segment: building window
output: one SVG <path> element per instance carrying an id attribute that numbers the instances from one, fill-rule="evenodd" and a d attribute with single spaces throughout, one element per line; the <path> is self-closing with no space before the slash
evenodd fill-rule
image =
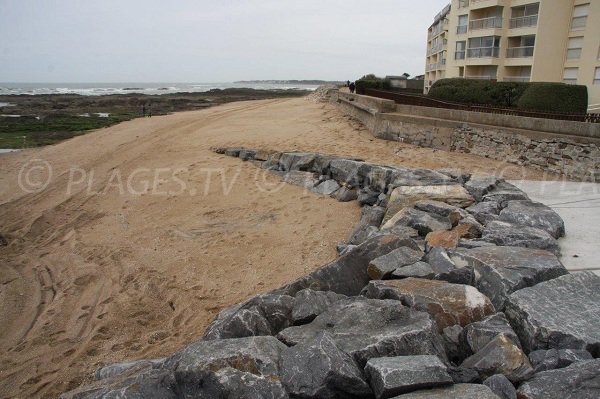
<path id="1" fill-rule="evenodd" d="M 458 18 L 457 34 L 462 34 L 467 32 L 468 22 L 468 15 L 460 15 Z"/>
<path id="2" fill-rule="evenodd" d="M 580 59 L 583 46 L 583 43 L 584 37 L 582 36 L 578 37 L 575 37 L 569 38 L 567 53 L 567 59 L 570 60 L 576 60 Z"/>
<path id="3" fill-rule="evenodd" d="M 595 69 L 594 84 L 596 85 L 600 85 L 600 67 L 598 67 Z"/>
<path id="4" fill-rule="evenodd" d="M 573 12 L 572 22 L 571 26 L 571 30 L 582 30 L 586 27 L 587 18 L 589 10 L 589 3 L 575 6 Z"/>
<path id="5" fill-rule="evenodd" d="M 465 8 L 469 6 L 469 0 L 459 0 L 459 8 Z"/>
<path id="6" fill-rule="evenodd" d="M 487 36 L 485 37 L 478 37 L 469 39 L 469 47 L 467 51 L 467 57 L 470 58 L 497 57 L 499 57 L 500 37 L 498 36 Z"/>
<path id="7" fill-rule="evenodd" d="M 578 68 L 566 68 L 564 69 L 563 78 L 563 82 L 569 84 L 576 84 L 577 80 Z"/>
<path id="8" fill-rule="evenodd" d="M 457 41 L 456 44 L 455 59 L 457 60 L 461 60 L 465 59 L 466 45 L 466 41 Z"/>

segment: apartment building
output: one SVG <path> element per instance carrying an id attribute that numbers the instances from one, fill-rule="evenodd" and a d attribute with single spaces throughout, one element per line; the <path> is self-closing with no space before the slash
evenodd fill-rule
<path id="1" fill-rule="evenodd" d="M 600 111 L 600 0 L 453 0 L 450 4 L 436 16 L 428 31 L 425 83 L 425 93 L 439 78 L 454 77 L 529 82 L 543 81 L 585 85 L 588 87 L 589 109 L 596 112 Z"/>

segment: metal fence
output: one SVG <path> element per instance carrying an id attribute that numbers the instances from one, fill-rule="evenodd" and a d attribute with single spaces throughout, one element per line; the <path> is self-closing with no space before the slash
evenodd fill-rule
<path id="1" fill-rule="evenodd" d="M 461 104 L 437 100 L 423 95 L 402 93 L 371 89 L 365 89 L 364 94 L 369 96 L 392 100 L 399 104 L 458 110 L 497 114 L 547 119 L 574 121 L 593 123 L 600 123 L 600 114 L 594 113 L 551 113 L 519 110 L 507 108 L 503 108 L 486 105 Z"/>

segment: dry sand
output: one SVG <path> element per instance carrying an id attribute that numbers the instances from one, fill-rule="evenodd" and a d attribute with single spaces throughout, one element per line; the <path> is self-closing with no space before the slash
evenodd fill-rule
<path id="1" fill-rule="evenodd" d="M 210 152 L 210 146 L 240 146 L 312 151 L 358 157 L 382 163 L 433 168 L 453 167 L 481 173 L 506 173 L 509 178 L 521 178 L 522 169 L 475 156 L 423 149 L 404 144 L 376 140 L 357 123 L 342 116 L 331 104 L 316 104 L 305 99 L 280 99 L 227 104 L 210 109 L 130 121 L 66 141 L 55 146 L 0 155 L 0 232 L 10 244 L 0 248 L 0 397 L 54 397 L 90 378 L 97 366 L 114 362 L 166 355 L 201 336 L 205 328 L 219 310 L 255 294 L 281 286 L 335 258 L 335 244 L 344 239 L 359 218 L 358 203 L 340 203 L 288 185 L 278 185 L 279 180 L 240 160 Z M 21 169 L 44 163 L 25 163 L 40 158 L 52 167 L 52 180 L 42 192 L 28 194 L 19 188 L 19 174 L 22 182 L 45 178 L 44 172 Z M 139 195 L 127 189 L 128 179 L 133 190 L 140 193 L 146 180 L 150 182 L 149 193 Z M 540 173 L 524 170 L 530 180 L 542 177 Z M 154 173 L 160 179 L 153 190 Z"/>

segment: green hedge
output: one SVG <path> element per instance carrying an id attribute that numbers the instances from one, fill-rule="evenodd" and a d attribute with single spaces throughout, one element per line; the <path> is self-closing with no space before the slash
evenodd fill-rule
<path id="1" fill-rule="evenodd" d="M 368 88 L 389 90 L 391 86 L 389 80 L 384 78 L 379 78 L 373 74 L 369 74 L 362 77 L 355 82 L 356 88 L 357 93 L 362 94 L 364 93 L 364 89 Z"/>
<path id="2" fill-rule="evenodd" d="M 531 83 L 520 98 L 517 104 L 518 108 L 524 110 L 547 112 L 574 113 L 586 113 L 587 109 L 588 98 L 587 87 L 582 85 L 571 85 L 560 83 L 553 83 L 542 82 L 538 83 Z"/>
<path id="3" fill-rule="evenodd" d="M 481 104 L 502 107 L 511 107 L 523 110 L 545 112 L 586 113 L 587 107 L 587 90 L 586 86 L 542 82 L 538 83 L 506 82 L 498 82 L 487 80 L 473 80 L 458 78 L 437 80 L 428 92 L 429 97 L 443 101 L 468 104 Z"/>

